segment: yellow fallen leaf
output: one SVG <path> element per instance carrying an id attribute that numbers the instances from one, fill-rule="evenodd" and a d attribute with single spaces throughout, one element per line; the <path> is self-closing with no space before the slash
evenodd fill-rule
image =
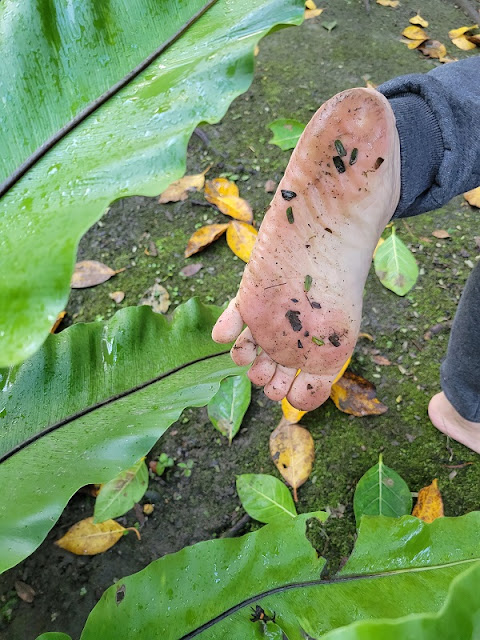
<path id="1" fill-rule="evenodd" d="M 228 245 L 235 255 L 242 259 L 244 262 L 248 262 L 255 243 L 258 232 L 252 225 L 241 222 L 232 221 L 228 225 L 226 237 Z"/>
<path id="2" fill-rule="evenodd" d="M 352 415 L 359 417 L 370 415 L 379 415 L 385 413 L 388 409 L 384 404 L 380 402 L 376 396 L 376 392 L 375 387 L 372 383 L 361 377 L 356 375 L 350 371 L 345 371 L 341 379 L 334 383 L 332 387 L 330 397 L 340 411 Z"/>
<path id="3" fill-rule="evenodd" d="M 76 263 L 74 272 L 72 276 L 71 284 L 71 288 L 86 288 L 95 286 L 108 280 L 113 276 L 125 270 L 125 268 L 114 270 L 102 263 L 94 260 L 87 260 Z"/>
<path id="4" fill-rule="evenodd" d="M 417 40 L 409 40 L 403 39 L 402 42 L 406 44 L 409 49 L 415 49 L 422 45 L 422 43 L 426 41 L 421 39 Z"/>
<path id="5" fill-rule="evenodd" d="M 291 424 L 285 421 L 281 421 L 277 428 L 273 431 L 270 437 L 270 453 L 275 464 L 281 474 L 287 482 L 293 489 L 294 500 L 297 501 L 297 490 L 308 478 L 311 472 L 314 460 L 314 442 L 312 437 L 308 430 L 296 424 Z"/>
<path id="6" fill-rule="evenodd" d="M 480 34 L 473 34 L 475 35 L 470 35 L 466 36 L 468 40 L 478 46 L 480 46 Z"/>
<path id="7" fill-rule="evenodd" d="M 295 408 L 290 404 L 286 398 L 282 398 L 281 405 L 284 418 L 290 423 L 293 424 L 298 423 L 301 419 L 307 412 L 299 410 Z"/>
<path id="8" fill-rule="evenodd" d="M 351 361 L 351 356 L 344 364 L 342 367 L 342 368 L 338 374 L 337 375 L 333 383 L 334 384 L 336 384 L 343 376 Z"/>
<path id="9" fill-rule="evenodd" d="M 172 183 L 160 196 L 158 202 L 161 203 L 176 202 L 186 200 L 188 196 L 188 192 L 201 190 L 204 186 L 205 182 L 205 175 L 211 167 L 210 166 L 201 173 L 184 177 Z"/>
<path id="10" fill-rule="evenodd" d="M 470 41 L 465 35 L 461 35 L 461 36 L 454 38 L 451 39 L 452 43 L 458 48 L 462 50 L 470 50 L 476 48 L 476 44 L 475 43 Z"/>
<path id="11" fill-rule="evenodd" d="M 143 513 L 146 515 L 150 515 L 153 513 L 154 509 L 154 505 L 149 503 L 147 503 L 143 505 Z"/>
<path id="12" fill-rule="evenodd" d="M 429 39 L 429 37 L 425 31 L 421 28 L 414 25 L 412 25 L 407 27 L 402 31 L 402 35 L 411 40 L 420 40 L 424 41 Z"/>
<path id="13" fill-rule="evenodd" d="M 251 223 L 253 219 L 253 212 L 248 202 L 241 197 L 230 195 L 225 196 L 220 196 L 216 197 L 210 196 L 206 198 L 209 202 L 213 204 L 224 214 L 237 220 L 244 222 Z"/>
<path id="14" fill-rule="evenodd" d="M 127 529 L 123 527 L 114 520 L 110 520 L 97 524 L 93 524 L 93 517 L 89 517 L 73 525 L 62 538 L 56 541 L 55 544 L 60 547 L 77 555 L 95 555 L 104 552 L 114 545 L 124 534 Z M 139 538 L 138 530 L 134 529 L 134 530 Z"/>
<path id="15" fill-rule="evenodd" d="M 409 19 L 409 22 L 414 25 L 416 25 L 422 27 L 428 27 L 429 24 L 428 21 L 423 18 L 417 13 L 416 15 Z"/>
<path id="16" fill-rule="evenodd" d="M 259 46 L 257 45 L 255 45 L 254 50 L 254 56 L 257 57 L 260 51 Z"/>
<path id="17" fill-rule="evenodd" d="M 306 0 L 305 3 L 306 10 L 307 9 L 313 10 L 317 8 L 317 7 L 314 1 L 312 0 Z"/>
<path id="18" fill-rule="evenodd" d="M 425 522 L 430 523 L 436 519 L 444 516 L 444 509 L 441 494 L 438 488 L 438 483 L 436 478 L 430 485 L 421 489 L 418 494 L 417 502 L 411 514 L 419 518 Z"/>
<path id="19" fill-rule="evenodd" d="M 323 7 L 318 9 L 306 9 L 304 13 L 304 19 L 306 20 L 314 18 L 319 16 L 324 11 Z"/>
<path id="20" fill-rule="evenodd" d="M 50 330 L 50 333 L 54 334 L 58 328 L 61 323 L 67 312 L 64 310 L 59 313 L 53 325 Z"/>
<path id="21" fill-rule="evenodd" d="M 399 0 L 376 0 L 377 4 L 384 6 L 395 8 L 400 4 Z"/>
<path id="22" fill-rule="evenodd" d="M 374 251 L 373 254 L 372 258 L 375 258 L 376 253 L 379 247 L 385 242 L 384 238 L 381 237 L 378 241 Z"/>
<path id="23" fill-rule="evenodd" d="M 230 195 L 235 196 L 239 196 L 239 191 L 236 183 L 225 178 L 216 178 L 211 180 L 206 181 L 205 188 L 205 196 L 207 200 L 211 197 L 225 196 Z"/>
<path id="24" fill-rule="evenodd" d="M 200 228 L 190 237 L 184 254 L 187 258 L 195 254 L 211 244 L 225 232 L 229 226 L 227 222 L 226 224 L 218 224 L 208 225 Z"/>
<path id="25" fill-rule="evenodd" d="M 447 54 L 446 47 L 440 42 L 436 40 L 428 40 L 418 47 L 418 50 L 422 52 L 426 56 L 430 58 L 435 59 L 444 60 Z"/>
<path id="26" fill-rule="evenodd" d="M 461 27 L 456 29 L 451 30 L 447 33 L 452 40 L 459 37 L 472 30 L 478 28 L 478 24 L 473 24 L 475 25 Z"/>
<path id="27" fill-rule="evenodd" d="M 480 186 L 463 194 L 465 199 L 471 206 L 476 206 L 474 207 L 480 208 Z"/>

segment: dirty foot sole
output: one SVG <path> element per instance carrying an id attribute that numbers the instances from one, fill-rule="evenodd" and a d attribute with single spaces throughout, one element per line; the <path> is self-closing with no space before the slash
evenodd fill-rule
<path id="1" fill-rule="evenodd" d="M 254 383 L 265 386 L 265 394 L 275 401 L 286 397 L 298 409 L 313 410 L 328 398 L 332 382 L 355 346 L 360 326 L 363 290 L 374 250 L 383 229 L 395 211 L 400 191 L 400 150 L 393 112 L 387 100 L 377 91 L 366 89 L 351 89 L 334 96 L 318 110 L 302 134 L 263 222 L 250 260 L 245 270 L 237 296 L 217 322 L 212 334 L 214 340 L 227 343 L 238 337 L 231 356 L 238 365 L 253 364 L 248 375 Z"/>

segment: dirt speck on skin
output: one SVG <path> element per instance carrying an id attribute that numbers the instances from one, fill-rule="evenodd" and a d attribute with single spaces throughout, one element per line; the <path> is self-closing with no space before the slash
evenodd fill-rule
<path id="1" fill-rule="evenodd" d="M 293 330 L 293 331 L 297 332 L 302 330 L 302 324 L 299 317 L 300 313 L 300 311 L 292 310 L 290 310 L 286 312 L 285 316 L 288 320 Z"/>

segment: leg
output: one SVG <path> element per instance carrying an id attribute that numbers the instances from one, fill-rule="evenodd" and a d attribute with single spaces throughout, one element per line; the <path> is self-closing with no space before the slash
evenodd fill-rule
<path id="1" fill-rule="evenodd" d="M 366 89 L 352 89 L 340 93 L 323 105 L 313 117 L 299 141 L 260 229 L 256 245 L 244 273 L 238 295 L 212 331 L 217 342 L 228 342 L 235 338 L 244 323 L 249 327 L 241 335 L 232 351 L 233 360 L 242 365 L 254 362 L 249 374 L 254 383 L 265 385 L 265 393 L 275 401 L 285 397 L 299 409 L 312 410 L 328 399 L 332 382 L 355 346 L 361 319 L 363 289 L 374 249 L 386 223 L 390 220 L 398 203 L 400 190 L 400 150 L 393 112 L 387 100 L 378 92 Z M 294 378 L 298 368 L 303 372 Z"/>
<path id="2" fill-rule="evenodd" d="M 429 405 L 429 417 L 436 428 L 480 454 L 480 379 L 478 372 L 480 365 L 480 332 L 479 328 L 480 290 L 480 265 L 478 263 L 470 275 L 462 295 L 452 327 L 446 358 L 441 367 L 441 384 L 443 391 L 432 398 Z"/>

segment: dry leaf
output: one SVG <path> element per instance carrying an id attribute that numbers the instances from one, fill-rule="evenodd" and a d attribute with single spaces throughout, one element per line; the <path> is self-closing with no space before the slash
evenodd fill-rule
<path id="1" fill-rule="evenodd" d="M 476 48 L 476 44 L 475 43 L 470 41 L 467 36 L 463 35 L 455 38 L 452 38 L 452 43 L 458 48 L 462 50 L 470 50 Z"/>
<path id="2" fill-rule="evenodd" d="M 406 44 L 409 49 L 415 49 L 421 46 L 425 40 L 420 39 L 416 40 L 410 40 L 402 39 L 402 42 Z"/>
<path id="3" fill-rule="evenodd" d="M 266 181 L 264 187 L 265 192 L 270 193 L 272 193 L 276 191 L 277 185 L 276 181 L 270 179 Z"/>
<path id="4" fill-rule="evenodd" d="M 304 13 L 304 19 L 306 20 L 314 18 L 319 16 L 325 10 L 321 8 L 317 9 L 306 9 Z"/>
<path id="5" fill-rule="evenodd" d="M 86 288 L 95 286 L 108 280 L 113 276 L 125 270 L 124 268 L 116 271 L 101 262 L 90 260 L 77 262 L 71 281 L 71 288 Z"/>
<path id="6" fill-rule="evenodd" d="M 439 230 L 434 230 L 432 233 L 433 236 L 439 239 L 444 239 L 451 238 L 451 236 L 447 231 L 442 229 L 437 229 Z"/>
<path id="7" fill-rule="evenodd" d="M 168 291 L 157 282 L 145 292 L 138 304 L 150 306 L 155 313 L 166 313 L 171 303 Z"/>
<path id="8" fill-rule="evenodd" d="M 36 594 L 35 590 L 29 585 L 22 581 L 15 581 L 14 587 L 17 594 L 19 598 L 23 601 L 28 603 L 32 603 Z"/>
<path id="9" fill-rule="evenodd" d="M 184 254 L 186 258 L 190 257 L 208 246 L 216 240 L 226 231 L 230 224 L 226 223 L 227 224 L 214 224 L 205 226 L 200 228 L 190 237 Z"/>
<path id="10" fill-rule="evenodd" d="M 123 536 L 126 529 L 112 519 L 98 524 L 93 524 L 93 517 L 89 517 L 73 525 L 62 538 L 56 541 L 55 544 L 60 547 L 77 555 L 94 555 L 102 553 L 111 547 Z M 137 534 L 139 538 L 138 532 L 134 530 Z"/>
<path id="11" fill-rule="evenodd" d="M 359 417 L 369 415 L 379 415 L 384 413 L 389 409 L 377 399 L 375 387 L 372 383 L 361 377 L 356 375 L 350 371 L 346 371 L 341 379 L 337 382 L 333 384 L 330 396 L 338 409 L 345 413 Z"/>
<path id="12" fill-rule="evenodd" d="M 417 13 L 416 15 L 409 19 L 409 22 L 414 25 L 416 25 L 422 27 L 428 27 L 429 24 L 428 21 L 423 18 Z"/>
<path id="13" fill-rule="evenodd" d="M 210 195 L 207 199 L 210 203 L 214 204 L 223 214 L 240 221 L 244 222 L 251 223 L 253 219 L 253 212 L 248 202 L 242 198 L 235 196 L 228 196 L 210 197 Z"/>
<path id="14" fill-rule="evenodd" d="M 211 167 L 209 166 L 204 172 L 194 175 L 186 176 L 172 183 L 160 196 L 158 202 L 162 204 L 170 202 L 177 202 L 186 200 L 190 191 L 197 191 L 203 189 L 205 182 L 205 175 Z"/>
<path id="15" fill-rule="evenodd" d="M 202 263 L 190 263 L 181 269 L 180 272 L 181 275 L 186 277 L 190 277 L 196 274 L 200 270 L 204 267 Z"/>
<path id="16" fill-rule="evenodd" d="M 149 256 L 153 257 L 157 257 L 158 255 L 158 250 L 156 245 L 154 241 L 150 241 L 148 247 L 149 248 L 145 248 L 144 253 Z"/>
<path id="17" fill-rule="evenodd" d="M 358 336 L 359 339 L 362 338 L 368 339 L 369 341 L 373 342 L 374 340 L 373 336 L 371 334 L 363 332 L 360 332 Z"/>
<path id="18" fill-rule="evenodd" d="M 480 34 L 476 34 L 474 35 L 470 35 L 466 36 L 468 40 L 478 46 L 480 46 Z"/>
<path id="19" fill-rule="evenodd" d="M 307 412 L 299 410 L 295 408 L 290 404 L 286 398 L 282 398 L 281 404 L 283 415 L 286 421 L 292 424 L 298 423 L 301 419 Z"/>
<path id="20" fill-rule="evenodd" d="M 414 25 L 412 25 L 407 27 L 402 31 L 402 35 L 411 40 L 419 40 L 424 41 L 429 39 L 429 37 L 425 31 L 421 28 Z"/>
<path id="21" fill-rule="evenodd" d="M 308 478 L 311 472 L 314 460 L 314 442 L 312 437 L 308 430 L 296 424 L 291 424 L 285 421 L 281 421 L 277 428 L 273 431 L 270 437 L 270 452 L 273 460 L 280 473 L 293 489 L 294 500 L 297 501 L 297 490 Z"/>
<path id="22" fill-rule="evenodd" d="M 445 46 L 437 40 L 427 40 L 417 49 L 420 51 L 426 56 L 433 59 L 446 60 L 447 51 Z"/>
<path id="23" fill-rule="evenodd" d="M 387 358 L 381 355 L 376 355 L 372 356 L 372 358 L 373 362 L 377 365 L 382 366 L 388 366 L 392 364 Z"/>
<path id="24" fill-rule="evenodd" d="M 411 514 L 419 518 L 425 522 L 430 523 L 436 519 L 444 516 L 444 512 L 443 503 L 440 491 L 439 492 L 437 479 L 434 479 L 430 485 L 421 489 L 418 494 L 417 502 Z"/>
<path id="25" fill-rule="evenodd" d="M 305 3 L 306 10 L 307 9 L 313 10 L 317 8 L 317 7 L 314 1 L 312 0 L 306 0 Z"/>
<path id="26" fill-rule="evenodd" d="M 116 291 L 108 294 L 111 299 L 116 303 L 119 304 L 124 300 L 125 296 L 125 292 L 121 291 Z"/>
<path id="27" fill-rule="evenodd" d="M 59 313 L 53 325 L 50 330 L 50 333 L 54 334 L 60 325 L 67 312 L 64 310 Z"/>
<path id="28" fill-rule="evenodd" d="M 148 503 L 143 505 L 143 513 L 146 515 L 150 515 L 152 514 L 154 510 L 154 505 L 152 504 Z"/>
<path id="29" fill-rule="evenodd" d="M 235 255 L 242 259 L 244 262 L 248 262 L 256 240 L 257 230 L 252 225 L 241 222 L 232 221 L 228 226 L 226 237 L 228 245 Z"/>
<path id="30" fill-rule="evenodd" d="M 461 27 L 456 29 L 451 30 L 447 33 L 452 40 L 461 36 L 465 34 L 470 31 L 478 28 L 478 24 L 473 24 L 475 25 Z"/>
<path id="31" fill-rule="evenodd" d="M 395 8 L 400 4 L 399 1 L 399 0 L 376 0 L 377 4 L 384 6 Z"/>
<path id="32" fill-rule="evenodd" d="M 235 196 L 239 196 L 239 191 L 236 183 L 225 178 L 215 178 L 206 182 L 205 187 L 205 196 L 207 200 L 211 197 L 225 196 L 230 195 Z"/>
<path id="33" fill-rule="evenodd" d="M 465 199 L 471 206 L 476 206 L 474 207 L 480 208 L 480 186 L 463 194 Z"/>

